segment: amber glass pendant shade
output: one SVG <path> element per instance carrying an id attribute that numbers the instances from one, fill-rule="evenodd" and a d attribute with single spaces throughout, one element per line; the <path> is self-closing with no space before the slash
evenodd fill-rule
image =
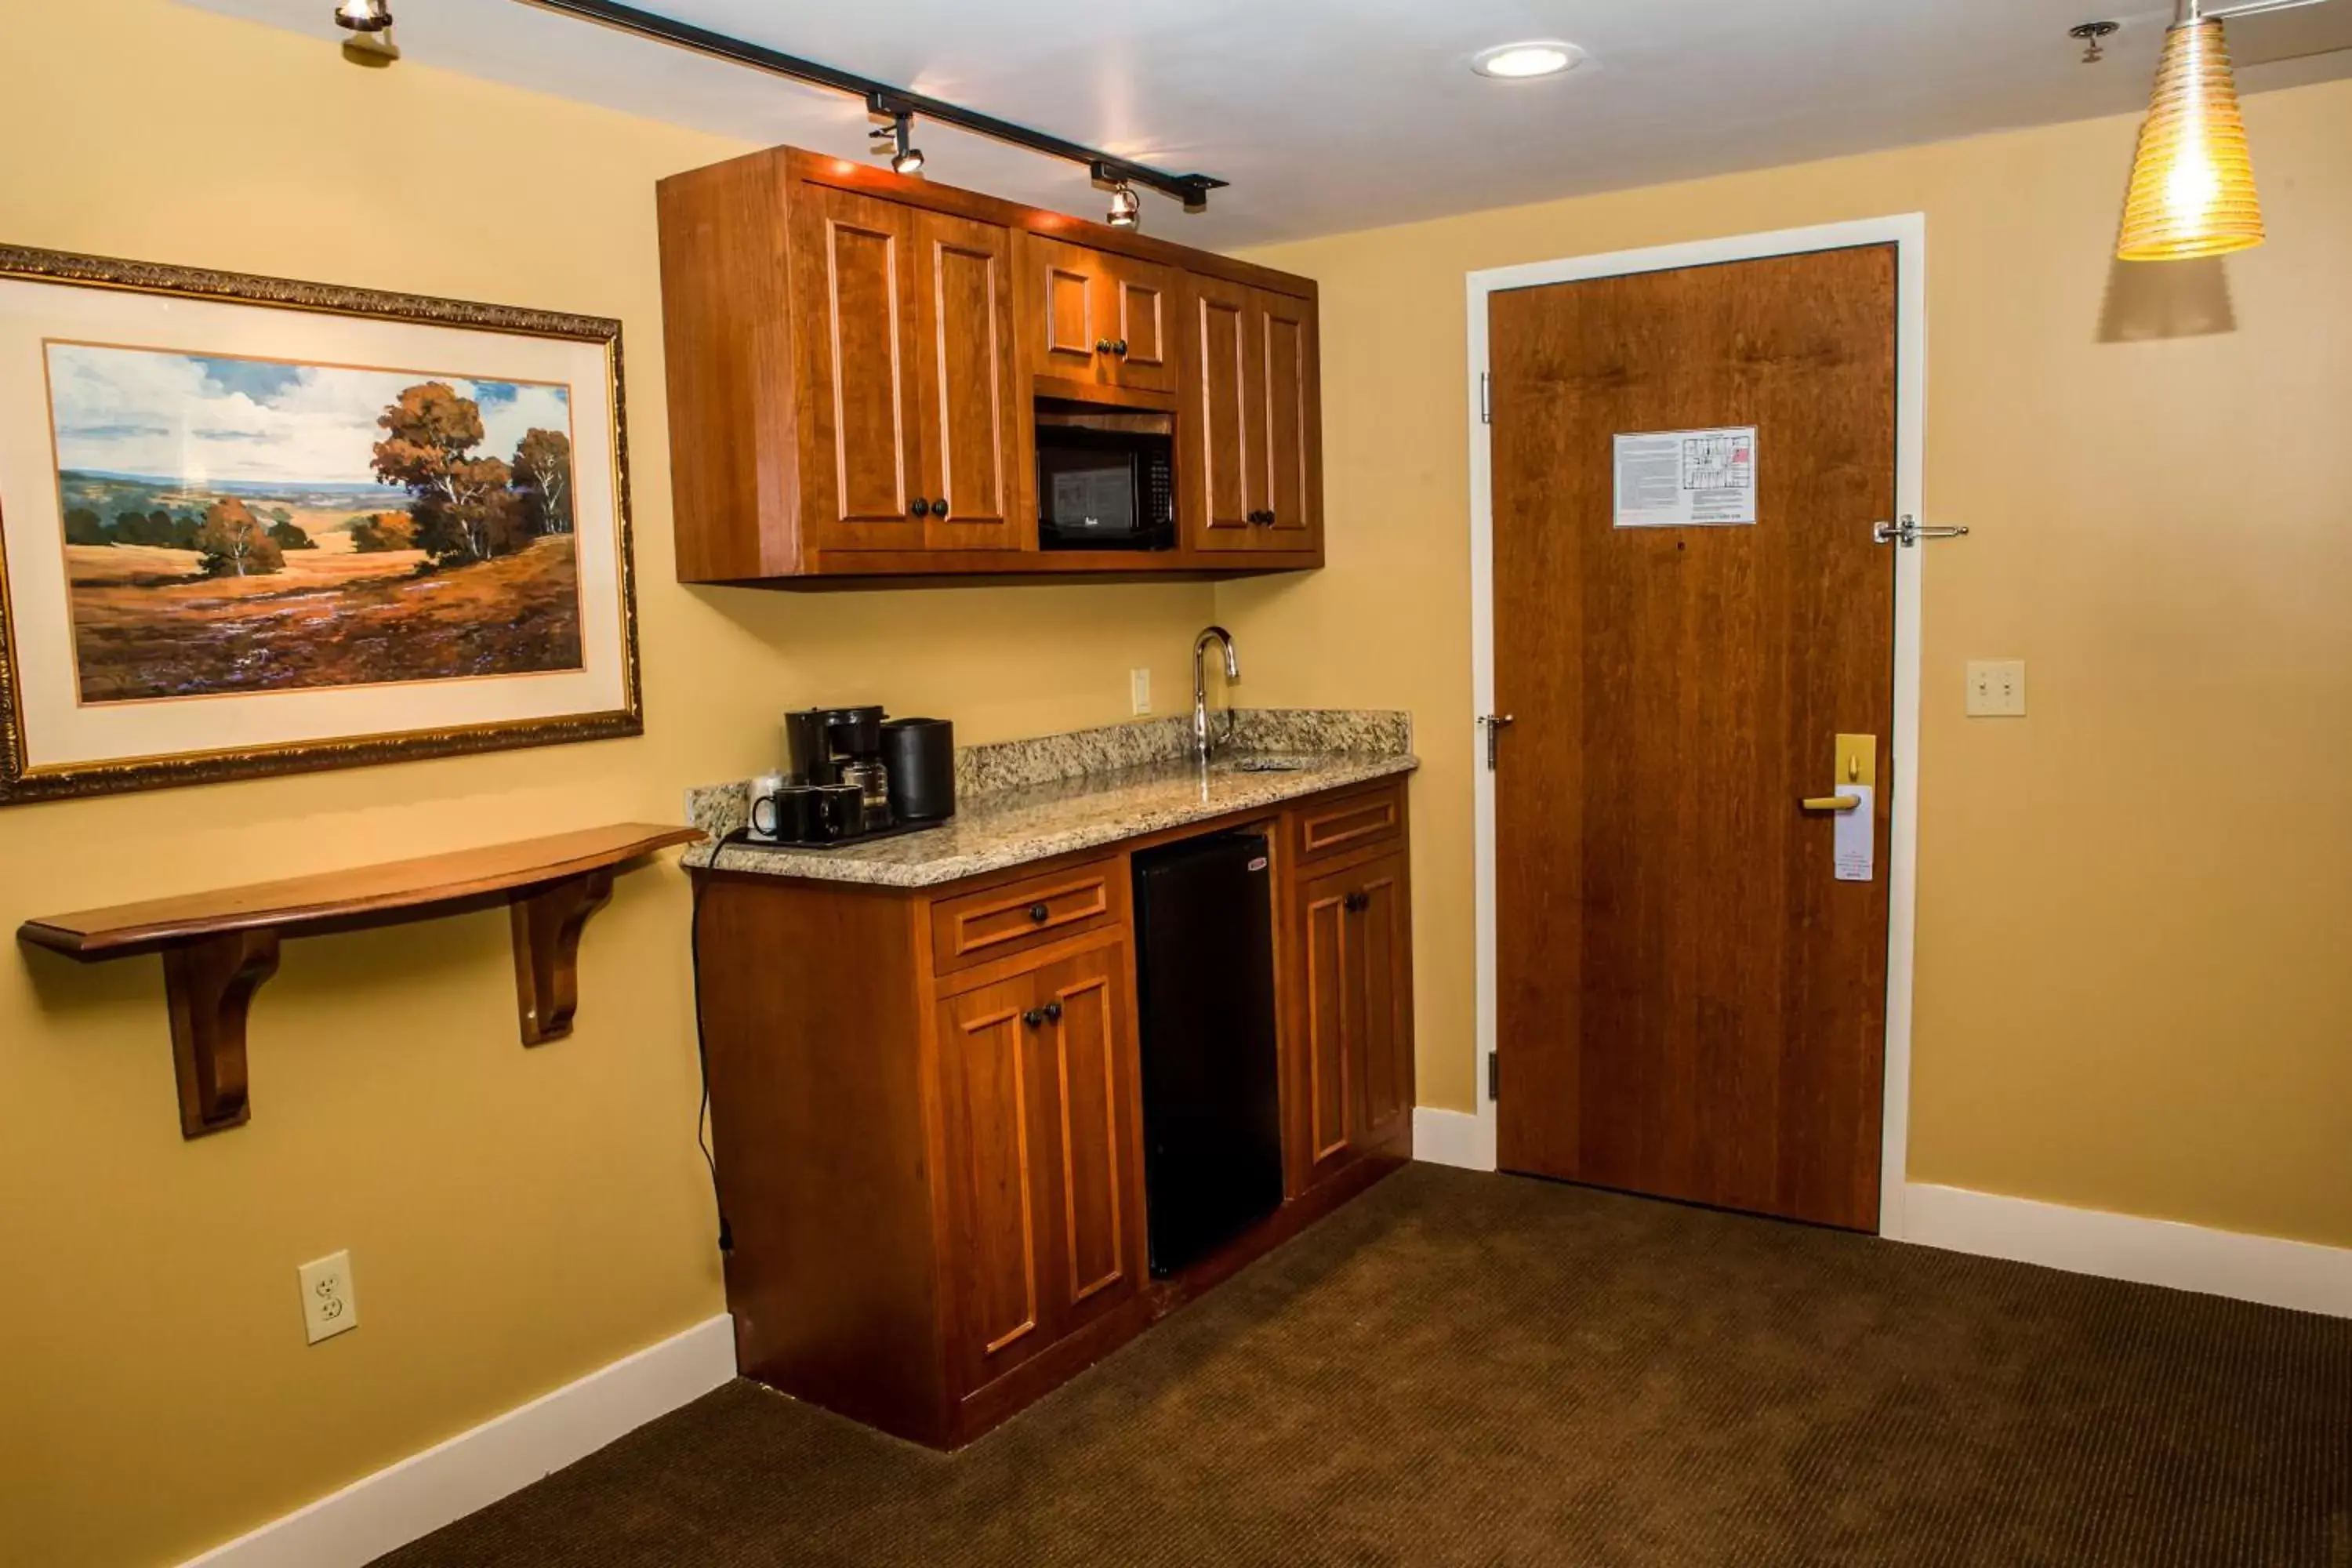
<path id="1" fill-rule="evenodd" d="M 2132 261 L 2178 259 L 2223 254 L 2260 245 L 2265 237 L 2223 31 L 2220 19 L 2189 19 L 2177 24 L 2168 31 L 2148 114 L 2142 126 L 2117 247 L 2118 258 Z"/>

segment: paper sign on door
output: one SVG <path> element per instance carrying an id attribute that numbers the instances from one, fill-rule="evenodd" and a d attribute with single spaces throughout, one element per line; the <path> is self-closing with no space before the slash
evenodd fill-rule
<path id="1" fill-rule="evenodd" d="M 1756 523 L 1756 427 L 1727 427 L 1700 430 L 1622 434 L 1614 436 L 1615 526 L 1619 528 L 1737 525 Z"/>
<path id="2" fill-rule="evenodd" d="M 1874 879 L 1875 826 L 1874 805 L 1874 786 L 1859 784 L 1839 785 L 1839 794 L 1858 796 L 1861 803 L 1853 809 L 1836 814 L 1833 831 L 1833 876 L 1836 880 L 1866 882 Z"/>

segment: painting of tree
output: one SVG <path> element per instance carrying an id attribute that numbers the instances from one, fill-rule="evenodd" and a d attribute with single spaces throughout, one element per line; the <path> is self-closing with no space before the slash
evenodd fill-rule
<path id="1" fill-rule="evenodd" d="M 527 510 L 539 532 L 562 534 L 572 531 L 571 495 L 571 443 L 566 433 L 533 427 L 519 441 L 511 465 L 514 484 L 524 498 Z"/>
<path id="2" fill-rule="evenodd" d="M 518 500 L 509 490 L 510 468 L 501 458 L 472 455 L 486 435 L 478 405 L 443 382 L 429 382 L 407 387 L 376 422 L 388 434 L 373 447 L 373 469 L 384 483 L 405 486 L 415 498 L 415 544 L 438 563 L 486 561 L 517 549 L 530 538 Z"/>
<path id="3" fill-rule="evenodd" d="M 232 498 L 216 501 L 208 508 L 196 537 L 196 547 L 202 554 L 205 572 L 213 576 L 250 576 L 277 573 L 285 564 L 280 549 L 245 502 Z"/>

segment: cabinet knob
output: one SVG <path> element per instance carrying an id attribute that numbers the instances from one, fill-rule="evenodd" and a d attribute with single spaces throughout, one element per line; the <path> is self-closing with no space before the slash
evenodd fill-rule
<path id="1" fill-rule="evenodd" d="M 944 519 L 950 515 L 950 504 L 947 498 L 942 497 L 932 502 L 932 514 L 938 518 Z"/>
<path id="2" fill-rule="evenodd" d="M 1095 348 L 1097 353 L 1108 354 L 1114 352 L 1112 341 L 1108 338 L 1099 338 L 1097 342 Z"/>
<path id="3" fill-rule="evenodd" d="M 1113 342 L 1110 346 L 1110 352 L 1116 355 L 1124 356 L 1129 353 L 1129 344 L 1127 340 L 1120 338 Z"/>
<path id="4" fill-rule="evenodd" d="M 909 503 L 908 510 L 913 517 L 921 518 L 929 514 L 931 505 L 927 499 L 917 497 Z"/>
<path id="5" fill-rule="evenodd" d="M 1047 905 L 1042 901 L 1030 906 L 1027 912 L 1033 922 L 1042 924 L 1047 921 L 1050 912 Z"/>
<path id="6" fill-rule="evenodd" d="M 1025 1026 L 1034 1030 L 1040 1026 L 1044 1015 L 1038 1009 L 1029 1009 L 1021 1015 L 1022 1022 Z"/>
<path id="7" fill-rule="evenodd" d="M 1058 1025 L 1063 1016 L 1063 1007 L 1061 1003 L 1057 1000 L 1046 1004 L 1043 1010 L 1045 1020 L 1050 1023 Z"/>

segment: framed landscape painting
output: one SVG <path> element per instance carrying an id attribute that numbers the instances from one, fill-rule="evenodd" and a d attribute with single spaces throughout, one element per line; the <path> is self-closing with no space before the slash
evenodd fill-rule
<path id="1" fill-rule="evenodd" d="M 617 321 L 0 246 L 0 804 L 641 732 Z"/>

